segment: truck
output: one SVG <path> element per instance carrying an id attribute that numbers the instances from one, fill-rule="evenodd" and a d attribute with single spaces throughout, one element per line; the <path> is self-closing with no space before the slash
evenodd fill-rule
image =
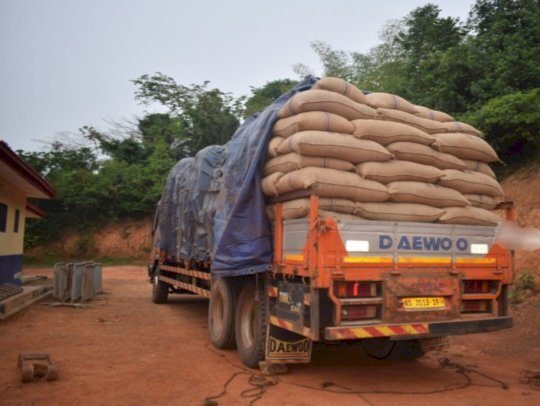
<path id="1" fill-rule="evenodd" d="M 496 331 L 513 326 L 507 299 L 513 271 L 513 253 L 497 240 L 497 226 L 487 226 L 367 220 L 336 216 L 319 209 L 319 196 L 309 190 L 294 192 L 268 200 L 260 193 L 261 171 L 271 126 L 279 109 L 292 95 L 311 86 L 316 79 L 309 78 L 260 113 L 246 120 L 227 145 L 207 147 L 194 157 L 181 160 L 171 172 L 156 212 L 152 229 L 153 247 L 148 268 L 154 303 L 164 304 L 170 294 L 193 294 L 209 298 L 208 323 L 210 341 L 217 349 L 236 348 L 243 365 L 252 368 L 265 364 L 306 363 L 310 361 L 313 342 L 360 342 L 366 354 L 379 358 L 394 356 L 416 358 L 440 344 L 448 336 Z M 309 198 L 309 213 L 305 218 L 283 219 L 283 203 L 292 198 Z M 498 205 L 511 223 L 516 211 L 510 201 Z M 266 216 L 265 208 L 270 202 L 274 208 L 273 221 Z"/>

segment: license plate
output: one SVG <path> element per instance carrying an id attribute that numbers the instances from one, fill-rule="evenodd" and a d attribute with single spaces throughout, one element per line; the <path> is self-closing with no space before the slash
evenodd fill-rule
<path id="1" fill-rule="evenodd" d="M 445 309 L 445 303 L 444 298 L 440 297 L 417 297 L 415 298 L 402 298 L 403 307 L 407 310 L 432 309 Z"/>

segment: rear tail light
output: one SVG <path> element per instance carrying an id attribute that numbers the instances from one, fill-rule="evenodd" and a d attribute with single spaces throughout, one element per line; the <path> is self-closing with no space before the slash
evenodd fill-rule
<path id="1" fill-rule="evenodd" d="M 462 301 L 461 309 L 462 313 L 485 313 L 490 311 L 490 302 L 487 300 L 470 300 L 466 301 Z"/>
<path id="2" fill-rule="evenodd" d="M 374 319 L 377 315 L 377 305 L 358 305 L 356 306 L 346 306 L 342 307 L 341 314 L 343 321 L 349 321 L 370 319 Z"/>
<path id="3" fill-rule="evenodd" d="M 337 282 L 334 286 L 334 291 L 336 296 L 340 298 L 344 298 L 373 297 L 378 296 L 378 284 L 375 282 Z"/>
<path id="4" fill-rule="evenodd" d="M 463 280 L 463 294 L 476 294 L 491 293 L 491 285 L 490 281 L 486 280 Z"/>

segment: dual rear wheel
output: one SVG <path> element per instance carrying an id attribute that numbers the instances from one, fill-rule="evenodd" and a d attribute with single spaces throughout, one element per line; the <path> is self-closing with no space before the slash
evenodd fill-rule
<path id="1" fill-rule="evenodd" d="M 236 345 L 237 351 L 243 364 L 251 368 L 256 368 L 264 358 L 264 354 L 268 313 L 268 307 L 264 287 L 264 277 L 259 277 L 242 282 L 223 278 L 213 280 L 209 308 L 209 329 L 210 339 L 213 345 L 218 348 L 232 348 Z"/>

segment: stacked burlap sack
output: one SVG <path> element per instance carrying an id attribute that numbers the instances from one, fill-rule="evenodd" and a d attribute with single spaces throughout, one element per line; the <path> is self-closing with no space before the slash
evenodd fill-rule
<path id="1" fill-rule="evenodd" d="M 311 90 L 299 93 L 289 100 L 279 113 L 268 148 L 268 159 L 264 168 L 263 191 L 267 196 L 278 196 L 305 190 L 320 197 L 319 204 L 323 214 L 337 213 L 374 220 L 432 222 L 455 224 L 492 225 L 502 220 L 492 211 L 502 199 L 504 193 L 488 163 L 500 160 L 495 151 L 482 138 L 482 133 L 470 125 L 456 121 L 448 114 L 412 104 L 401 97 L 385 93 L 364 94 L 352 84 L 337 78 L 324 78 L 317 82 Z M 287 200 L 283 206 L 283 218 L 303 218 L 309 211 L 309 198 Z"/>

